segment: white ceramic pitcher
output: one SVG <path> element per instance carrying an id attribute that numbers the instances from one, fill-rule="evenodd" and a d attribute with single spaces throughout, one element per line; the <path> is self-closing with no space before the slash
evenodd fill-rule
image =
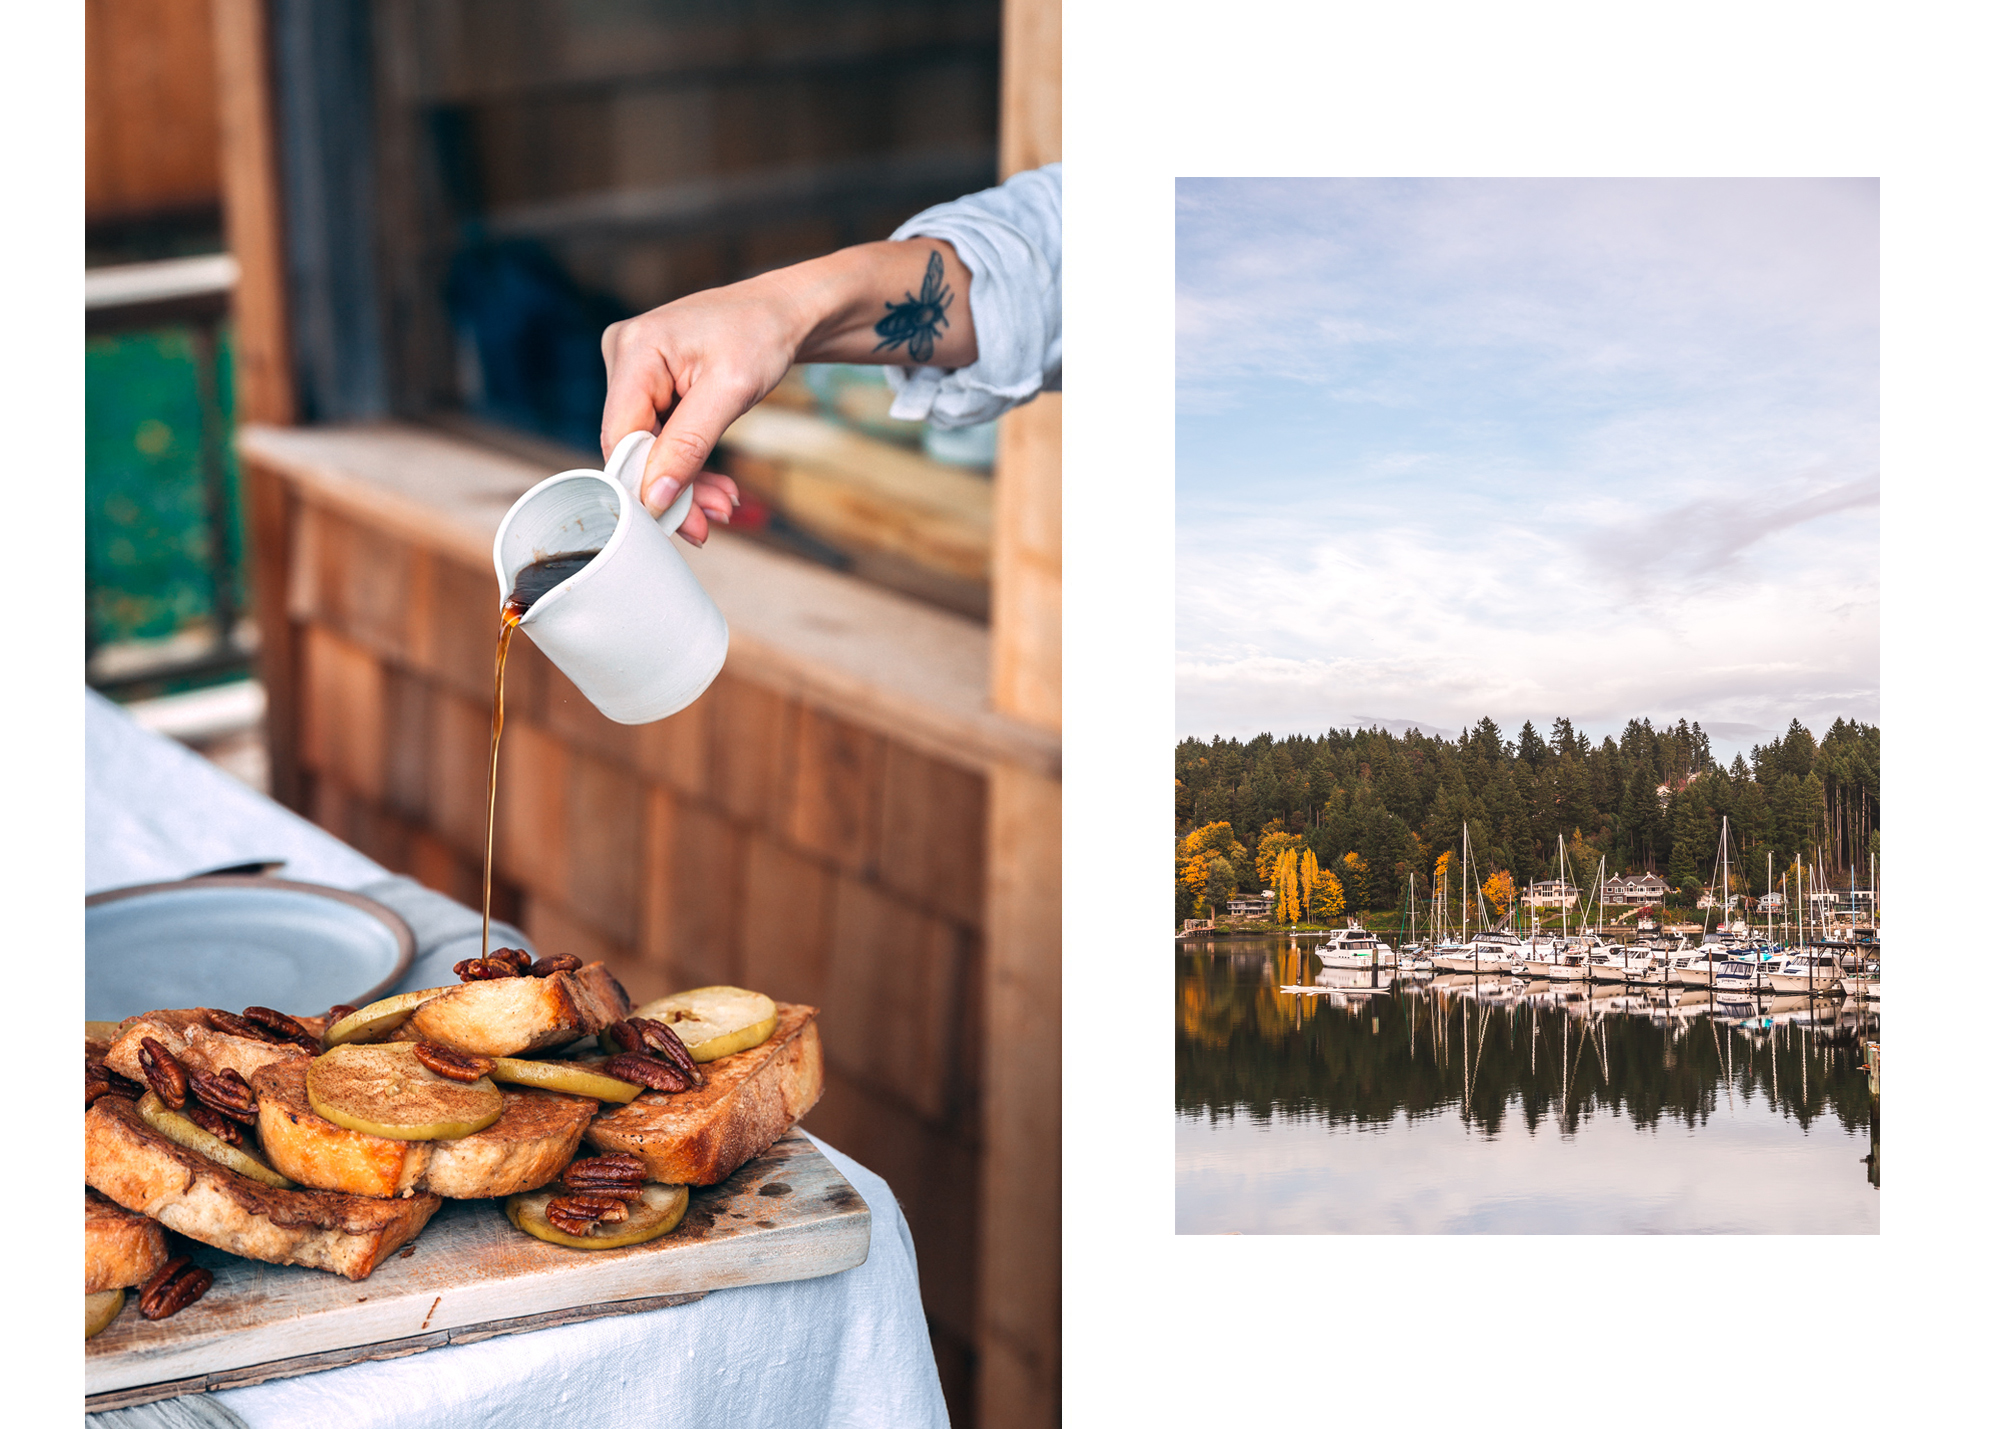
<path id="1" fill-rule="evenodd" d="M 521 568 L 552 556 L 598 550 L 597 556 L 534 603 L 519 626 L 601 712 L 619 723 L 640 724 L 664 718 L 687 706 L 707 688 L 723 665 L 729 640 L 726 623 L 669 535 L 685 520 L 694 496 L 691 483 L 657 521 L 648 515 L 637 488 L 655 437 L 641 430 L 621 439 L 604 471 L 577 469 L 549 477 L 530 489 L 509 509 L 494 538 L 494 564 L 504 605 Z"/>

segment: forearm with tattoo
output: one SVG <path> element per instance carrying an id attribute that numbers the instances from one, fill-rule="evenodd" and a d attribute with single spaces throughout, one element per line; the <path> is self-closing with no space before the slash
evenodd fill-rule
<path id="1" fill-rule="evenodd" d="M 920 292 L 914 296 L 906 291 L 902 302 L 884 302 L 887 314 L 874 325 L 874 332 L 882 339 L 874 348 L 875 352 L 891 351 L 907 343 L 909 358 L 918 365 L 929 364 L 940 331 L 950 326 L 946 313 L 953 301 L 952 289 L 944 282 L 943 255 L 932 249 L 927 263 Z"/>

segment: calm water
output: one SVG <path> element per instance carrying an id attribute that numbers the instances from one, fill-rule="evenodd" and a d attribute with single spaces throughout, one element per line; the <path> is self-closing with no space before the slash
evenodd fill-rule
<path id="1" fill-rule="evenodd" d="M 1875 1233 L 1878 1229 L 1878 1120 L 1859 1043 L 1880 1034 L 1877 1014 L 1837 1000 L 1778 997 L 1715 1002 L 1707 992 L 1605 988 L 1454 974 L 1370 991 L 1367 974 L 1327 969 L 1283 940 L 1231 940 L 1177 947 L 1176 1110 L 1176 1220 L 1180 1233 L 1433 1232 L 1614 1233 Z"/>

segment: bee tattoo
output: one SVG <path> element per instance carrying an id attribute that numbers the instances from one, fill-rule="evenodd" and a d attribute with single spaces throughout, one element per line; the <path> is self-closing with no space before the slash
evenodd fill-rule
<path id="1" fill-rule="evenodd" d="M 874 330 L 882 339 L 873 350 L 878 352 L 907 343 L 909 355 L 919 365 L 928 363 L 933 353 L 938 332 L 949 325 L 945 313 L 953 301 L 952 290 L 943 283 L 943 266 L 940 252 L 932 250 L 920 290 L 915 296 L 906 291 L 904 302 L 896 303 L 884 302 L 888 314 L 876 324 Z"/>

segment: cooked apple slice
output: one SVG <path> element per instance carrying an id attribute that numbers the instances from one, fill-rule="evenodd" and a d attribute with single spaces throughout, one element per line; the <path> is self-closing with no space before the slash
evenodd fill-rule
<path id="1" fill-rule="evenodd" d="M 548 1221 L 543 1208 L 557 1195 L 569 1194 L 560 1185 L 507 1198 L 504 1211 L 517 1228 L 550 1243 L 582 1250 L 603 1250 L 640 1243 L 667 1234 L 677 1227 L 686 1212 L 689 1198 L 688 1186 L 652 1184 L 645 1185 L 639 1202 L 632 1205 L 627 1220 L 603 1225 L 581 1238 L 558 1229 Z"/>
<path id="2" fill-rule="evenodd" d="M 112 1021 L 86 1020 L 86 1041 L 114 1042 L 121 1034 L 121 1023 Z"/>
<path id="3" fill-rule="evenodd" d="M 137 1108 L 144 1121 L 155 1130 L 181 1145 L 230 1170 L 278 1189 L 294 1189 L 294 1183 L 274 1170 L 257 1157 L 237 1146 L 233 1146 L 167 1106 L 154 1092 L 148 1091 L 141 1097 Z"/>
<path id="4" fill-rule="evenodd" d="M 398 1029 L 423 1003 L 453 989 L 441 987 L 397 994 L 368 1005 L 350 1014 L 327 1029 L 324 1040 L 328 1048 L 351 1043 L 367 1043 L 379 1041 Z"/>
<path id="5" fill-rule="evenodd" d="M 85 1336 L 86 1340 L 103 1330 L 116 1318 L 123 1306 L 126 1292 L 122 1287 L 92 1294 L 85 1294 L 86 1316 Z"/>
<path id="6" fill-rule="evenodd" d="M 494 1081 L 524 1085 L 621 1104 L 628 1103 L 644 1089 L 638 1085 L 615 1078 L 572 1062 L 531 1060 L 501 1057 L 496 1059 L 491 1076 Z"/>
<path id="7" fill-rule="evenodd" d="M 669 1025 L 682 1040 L 694 1062 L 704 1063 L 760 1045 L 775 1032 L 778 1011 L 771 997 L 731 986 L 714 986 L 683 992 L 651 1002 L 633 1012 L 634 1017 L 655 1019 Z"/>
<path id="8" fill-rule="evenodd" d="M 505 1107 L 502 1095 L 488 1076 L 466 1083 L 438 1075 L 417 1059 L 415 1043 L 401 1042 L 375 1045 L 349 1044 L 334 1048 L 311 1062 L 306 1077 L 307 1098 L 314 1112 L 341 1127 L 379 1137 L 410 1141 L 458 1139 L 483 1129 L 499 1119 Z"/>

